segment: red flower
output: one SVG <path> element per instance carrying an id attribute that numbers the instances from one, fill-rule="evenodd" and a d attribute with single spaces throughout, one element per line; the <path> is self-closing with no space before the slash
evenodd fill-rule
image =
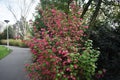
<path id="1" fill-rule="evenodd" d="M 54 14 L 57 12 L 55 11 L 57 10 L 53 9 L 50 11 Z"/>
<path id="2" fill-rule="evenodd" d="M 85 29 L 88 29 L 88 26 L 84 26 Z"/>
<path id="3" fill-rule="evenodd" d="M 72 61 L 69 59 L 67 59 L 67 62 L 70 63 Z"/>
<path id="4" fill-rule="evenodd" d="M 78 64 L 74 64 L 74 67 L 76 70 L 78 66 L 76 65 Z"/>
<path id="5" fill-rule="evenodd" d="M 69 68 L 67 68 L 66 71 L 71 71 L 71 69 Z"/>
<path id="6" fill-rule="evenodd" d="M 52 50 L 55 54 L 56 50 L 53 46 Z"/>

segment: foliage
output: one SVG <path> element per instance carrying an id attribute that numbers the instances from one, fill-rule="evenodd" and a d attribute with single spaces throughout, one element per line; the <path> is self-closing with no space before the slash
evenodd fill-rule
<path id="1" fill-rule="evenodd" d="M 10 39 L 13 39 L 14 37 L 14 32 L 12 27 L 10 25 L 8 28 L 8 32 L 9 34 L 8 35 Z M 2 39 L 6 39 L 7 37 L 7 27 L 0 35 L 0 41 Z"/>
<path id="2" fill-rule="evenodd" d="M 8 51 L 8 48 L 3 46 L 0 46 L 0 60 L 9 54 L 11 50 L 9 49 Z"/>
<path id="3" fill-rule="evenodd" d="M 27 47 L 22 40 L 18 39 L 17 40 L 11 39 L 9 39 L 9 45 L 13 46 L 26 47 Z M 2 45 L 6 45 L 7 44 L 7 40 L 1 40 L 0 42 Z"/>
<path id="4" fill-rule="evenodd" d="M 67 14 L 69 13 L 69 7 L 70 3 L 74 0 L 51 0 L 45 1 L 47 0 L 41 0 L 41 6 L 44 11 L 46 8 L 51 8 L 56 7 L 58 9 L 56 10 L 61 10 Z"/>
<path id="5" fill-rule="evenodd" d="M 79 76 L 80 77 L 76 79 L 79 80 L 84 76 L 86 77 L 82 79 L 85 80 L 86 79 L 87 80 L 91 80 L 92 78 L 93 77 L 90 75 L 94 75 L 94 74 L 96 67 L 95 62 L 96 62 L 98 58 L 97 58 L 99 54 L 99 51 L 97 51 L 92 48 L 92 40 L 89 40 L 85 42 L 85 49 L 87 49 L 83 51 L 82 55 L 78 54 L 80 53 L 76 54 L 70 54 L 71 59 L 72 57 L 73 63 L 71 64 L 69 65 L 72 66 L 72 64 L 76 65 L 77 63 L 78 65 L 79 66 L 81 71 L 83 74 L 78 73 L 80 74 Z M 73 69 L 73 73 L 72 71 L 73 74 L 76 73 L 76 70 Z M 78 62 L 74 61 L 77 60 L 78 60 Z M 79 75 L 75 76 L 77 77 Z"/>
<path id="6" fill-rule="evenodd" d="M 47 27 L 42 20 L 41 20 L 43 16 L 42 15 L 43 10 L 54 8 L 54 7 L 58 10 L 60 10 L 66 13 L 67 14 L 69 14 L 70 8 L 69 10 L 70 4 L 71 2 L 72 4 L 72 0 L 40 0 L 40 2 L 36 7 L 36 11 L 35 20 L 33 24 L 33 26 L 37 28 L 37 30 L 40 30 L 40 28 L 47 28 Z M 79 1 L 79 0 L 75 0 L 77 4 Z M 33 35 L 33 34 L 31 31 L 32 35 Z"/>
<path id="7" fill-rule="evenodd" d="M 94 40 L 93 41 L 94 48 L 99 47 L 101 52 L 99 59 L 97 63 L 98 63 L 98 70 L 104 69 L 105 68 L 107 70 L 105 75 L 103 79 L 101 80 L 119 80 L 119 78 L 120 74 L 116 74 L 116 73 L 120 73 L 119 68 L 120 70 L 119 62 L 120 64 L 120 58 L 119 54 L 120 50 L 120 35 L 119 37 L 120 33 L 119 34 L 120 26 L 120 12 L 119 14 L 120 8 L 120 3 L 119 3 L 114 0 L 102 0 L 99 12 L 97 15 L 96 20 L 92 23 L 95 25 L 90 26 L 90 39 Z M 86 23 L 90 23 L 92 18 L 96 18 L 95 17 L 93 14 L 93 13 L 95 10 L 95 6 L 96 8 L 98 4 L 96 4 L 96 2 L 98 3 L 98 0 L 89 0 L 87 1 L 92 1 L 89 6 L 89 7 L 86 11 L 86 12 L 83 17 Z M 83 11 L 83 13 L 85 9 L 88 4 L 89 3 L 87 3 L 84 8 Z"/>
<path id="8" fill-rule="evenodd" d="M 95 23 L 95 24 L 91 30 L 91 34 L 90 39 L 94 40 L 93 41 L 94 47 L 99 47 L 101 52 L 101 54 L 97 63 L 98 63 L 98 70 L 103 68 L 107 70 L 105 76 L 101 79 L 110 80 L 119 80 L 119 78 L 120 74 L 116 74 L 116 73 L 120 73 L 119 68 L 120 70 L 119 62 L 120 64 L 120 58 L 119 54 L 120 50 L 120 38 L 119 34 L 120 35 L 119 31 L 120 29 L 120 24 L 119 26 L 120 20 L 119 20 L 120 18 L 119 13 L 120 7 L 119 3 L 115 2 L 114 2 L 111 0 L 107 1 L 109 0 L 104 0 L 101 5 L 100 11 L 97 19 Z"/>
<path id="9" fill-rule="evenodd" d="M 119 31 L 119 27 L 117 28 L 110 27 L 110 25 L 105 23 L 97 23 L 96 26 L 96 28 L 92 31 L 91 38 L 93 41 L 94 47 L 99 47 L 101 52 L 101 54 L 97 63 L 98 63 L 98 69 L 102 69 L 103 68 L 107 70 L 107 71 L 104 78 L 106 77 L 107 79 L 116 80 L 118 80 L 114 78 L 120 77 L 119 76 L 120 74 L 115 74 L 118 73 L 119 73 L 120 65 L 119 66 L 120 60 L 120 54 L 119 56 L 120 48 L 120 44 L 119 46 L 120 42 L 120 38 L 119 34 L 120 35 Z M 111 78 L 109 77 L 110 75 L 111 77 Z M 101 24 L 103 25 L 100 25 Z"/>
<path id="10" fill-rule="evenodd" d="M 43 20 L 41 20 L 43 16 L 42 15 L 42 11 L 43 13 L 42 9 L 39 8 L 39 4 L 36 8 L 36 14 L 38 15 L 35 16 L 35 20 L 33 24 L 34 28 L 35 26 L 37 30 L 40 30 L 42 28 L 46 28 L 45 24 L 44 24 Z"/>
<path id="11" fill-rule="evenodd" d="M 40 31 L 36 31 L 35 27 L 34 30 L 36 32 L 34 38 L 30 41 L 26 41 L 26 43 L 31 49 L 31 50 L 35 57 L 35 59 L 34 63 L 31 64 L 26 66 L 26 67 L 29 72 L 29 77 L 30 75 L 31 79 L 38 80 L 91 80 L 93 75 L 94 75 L 96 66 L 95 63 L 97 60 L 98 55 L 99 57 L 99 51 L 93 49 L 92 46 L 92 41 L 87 39 L 86 36 L 85 32 L 88 27 L 83 25 L 81 19 L 79 18 L 80 12 L 78 7 L 77 7 L 73 4 L 71 4 L 71 10 L 69 15 L 67 15 L 63 12 L 55 9 L 49 9 L 43 12 L 42 17 L 43 15 L 43 21 L 44 23 L 47 27 L 47 29 L 41 28 L 41 30 Z"/>

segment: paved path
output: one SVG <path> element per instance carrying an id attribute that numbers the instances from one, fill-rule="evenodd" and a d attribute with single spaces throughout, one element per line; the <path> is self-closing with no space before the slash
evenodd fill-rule
<path id="1" fill-rule="evenodd" d="M 25 66 L 26 63 L 30 63 L 31 61 L 31 57 L 30 50 L 27 48 L 12 47 L 10 47 L 13 51 L 6 57 L 4 59 L 0 60 L 0 80 L 29 80 L 27 76 L 26 77 Z"/>

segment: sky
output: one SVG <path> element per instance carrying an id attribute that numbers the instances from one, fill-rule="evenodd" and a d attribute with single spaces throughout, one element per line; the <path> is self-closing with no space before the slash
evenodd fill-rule
<path id="1" fill-rule="evenodd" d="M 22 0 L 0 0 L 0 21 L 4 22 L 4 20 L 9 20 L 10 21 L 9 24 L 14 24 L 16 21 L 13 15 L 8 9 L 7 7 L 10 5 L 12 9 L 13 11 L 14 9 L 15 16 L 16 14 L 18 21 L 20 19 L 21 13 L 20 15 L 21 11 L 20 13 L 20 7 L 19 6 L 23 5 L 18 3 L 20 2 L 18 1 L 24 1 Z M 33 18 L 33 13 L 35 12 L 35 8 L 39 1 L 40 0 L 34 0 L 35 2 L 34 1 L 33 5 L 30 10 L 31 10 L 28 16 L 27 15 L 27 20 L 29 20 Z M 24 0 L 28 2 L 27 3 L 30 3 L 30 0 Z M 26 5 L 27 5 L 28 4 L 26 4 Z"/>
<path id="2" fill-rule="evenodd" d="M 20 7 L 19 6 L 23 5 L 18 3 L 21 1 L 25 1 L 23 0 L 0 0 L 0 23 L 1 21 L 4 22 L 4 20 L 9 20 L 10 21 L 9 24 L 14 24 L 16 21 L 13 15 L 8 9 L 8 8 L 6 7 L 11 6 L 12 10 L 14 10 L 15 14 L 16 15 L 18 20 L 20 20 L 20 15 L 21 17 L 20 12 Z M 35 8 L 39 1 L 40 0 L 34 0 L 34 3 L 32 7 L 31 8 L 31 9 L 29 16 L 28 14 L 27 21 L 31 19 L 33 19 L 33 13 L 35 12 Z M 28 2 L 26 3 L 30 3 L 31 0 L 24 0 Z M 84 0 L 87 1 L 89 0 Z"/>

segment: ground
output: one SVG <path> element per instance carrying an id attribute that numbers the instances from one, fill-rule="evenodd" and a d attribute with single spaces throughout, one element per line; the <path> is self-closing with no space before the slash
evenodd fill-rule
<path id="1" fill-rule="evenodd" d="M 10 47 L 13 51 L 6 57 L 4 59 L 0 60 L 0 80 L 29 80 L 29 78 L 27 76 L 27 72 L 25 70 L 25 65 L 26 63 L 30 63 L 31 61 L 31 57 L 30 50 L 27 48 L 12 47 Z"/>

